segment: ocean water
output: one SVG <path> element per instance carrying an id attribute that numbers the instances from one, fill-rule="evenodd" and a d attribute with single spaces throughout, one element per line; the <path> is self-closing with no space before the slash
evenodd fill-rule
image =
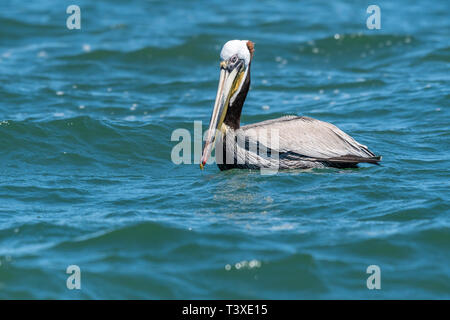
<path id="1" fill-rule="evenodd" d="M 449 139 L 450 6 L 448 0 L 426 1 L 209 1 L 30 1 L 2 1 L 0 20 L 0 299 L 219 299 L 383 299 L 450 298 Z M 229 39 L 251 39 L 255 44 L 251 87 L 241 119 L 246 124 L 291 114 L 304 115 L 333 123 L 384 158 L 381 166 L 364 165 L 357 169 L 295 170 L 264 177 L 257 171 L 234 170 L 222 172 L 213 164 L 201 171 L 196 163 L 175 165 L 171 160 L 173 130 L 181 128 L 193 133 L 194 121 L 201 121 L 206 131 L 218 82 L 220 48 Z M 81 30 L 66 29 L 66 7 L 74 3 L 81 7 Z M 372 3 L 381 7 L 381 30 L 368 30 L 366 8 Z M 78 265 L 81 271 L 81 290 L 69 290 L 66 285 L 68 265 Z M 381 290 L 368 290 L 366 268 L 376 264 L 381 270 Z"/>

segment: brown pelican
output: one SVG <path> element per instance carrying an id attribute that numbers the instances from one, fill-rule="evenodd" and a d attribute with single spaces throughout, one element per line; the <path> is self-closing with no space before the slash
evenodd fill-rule
<path id="1" fill-rule="evenodd" d="M 240 119 L 242 108 L 250 86 L 250 67 L 254 52 L 254 45 L 251 41 L 243 40 L 231 40 L 226 43 L 221 51 L 220 76 L 218 88 L 200 165 L 202 170 L 207 161 L 215 144 L 216 161 L 220 170 L 236 168 L 248 168 L 253 169 L 274 167 L 282 169 L 297 168 L 312 168 L 335 167 L 341 168 L 356 167 L 358 163 L 369 163 L 376 164 L 381 160 L 381 156 L 377 156 L 365 146 L 361 144 L 332 124 L 304 116 L 288 116 L 240 127 Z"/>

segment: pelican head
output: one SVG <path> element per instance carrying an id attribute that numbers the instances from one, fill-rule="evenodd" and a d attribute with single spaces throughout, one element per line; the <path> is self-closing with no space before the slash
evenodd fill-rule
<path id="1" fill-rule="evenodd" d="M 200 165 L 201 169 L 205 165 L 210 155 L 216 139 L 218 132 L 226 130 L 223 126 L 224 123 L 235 129 L 239 128 L 240 116 L 243 104 L 249 88 L 250 80 L 250 75 L 249 71 L 254 49 L 254 45 L 251 41 L 245 40 L 231 40 L 226 43 L 221 50 L 220 75 L 216 98 L 214 105 Z"/>

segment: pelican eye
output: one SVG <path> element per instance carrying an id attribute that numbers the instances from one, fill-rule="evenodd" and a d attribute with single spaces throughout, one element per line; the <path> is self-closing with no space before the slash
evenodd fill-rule
<path id="1" fill-rule="evenodd" d="M 228 68 L 226 68 L 230 71 L 238 67 L 239 67 L 239 70 L 244 64 L 244 60 L 239 58 L 237 55 L 235 55 L 228 59 Z"/>

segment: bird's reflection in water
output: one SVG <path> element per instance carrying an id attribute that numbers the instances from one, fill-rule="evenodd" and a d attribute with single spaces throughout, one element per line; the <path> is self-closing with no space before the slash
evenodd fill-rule
<path id="1" fill-rule="evenodd" d="M 231 207 L 239 208 L 243 205 L 254 204 L 260 204 L 261 192 L 261 187 L 255 179 L 255 177 L 258 173 L 250 171 L 246 172 L 236 170 L 232 170 L 225 173 L 221 172 L 217 173 L 222 176 L 220 180 L 216 185 L 214 189 L 214 200 Z"/>

